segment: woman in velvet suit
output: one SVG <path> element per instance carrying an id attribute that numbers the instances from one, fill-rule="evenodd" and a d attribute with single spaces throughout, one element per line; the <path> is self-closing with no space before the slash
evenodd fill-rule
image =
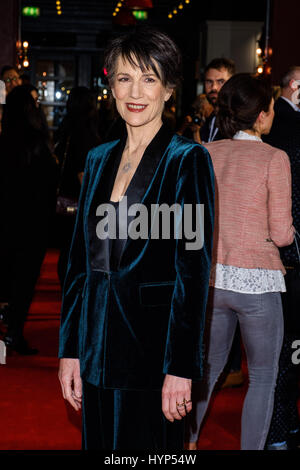
<path id="1" fill-rule="evenodd" d="M 84 449 L 183 449 L 183 417 L 192 409 L 191 394 L 192 381 L 199 381 L 202 375 L 202 337 L 207 297 L 211 257 L 214 208 L 214 175 L 209 154 L 203 147 L 182 137 L 175 135 L 162 124 L 162 114 L 165 102 L 169 99 L 180 76 L 180 54 L 172 40 L 164 34 L 155 30 L 142 29 L 115 39 L 108 48 L 105 63 L 111 88 L 119 113 L 126 123 L 127 134 L 125 138 L 100 145 L 88 155 L 71 249 L 63 297 L 60 336 L 60 365 L 59 376 L 64 397 L 77 411 L 82 407 Z M 147 236 L 133 237 L 131 228 L 138 219 L 130 209 L 142 205 L 149 215 L 152 208 L 163 204 L 169 208 L 174 204 L 184 209 L 188 206 L 196 209 L 204 204 L 204 215 L 201 222 L 204 238 L 202 244 L 193 244 L 186 230 L 181 237 L 152 236 L 150 228 Z M 116 237 L 109 223 L 107 237 L 103 236 L 105 215 L 116 214 Z M 104 203 L 107 209 L 106 213 L 102 211 Z M 129 211 L 123 209 L 126 202 Z"/>

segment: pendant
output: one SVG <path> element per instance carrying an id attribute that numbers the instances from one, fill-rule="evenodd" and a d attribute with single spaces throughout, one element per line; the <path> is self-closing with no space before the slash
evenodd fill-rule
<path id="1" fill-rule="evenodd" d="M 122 171 L 124 172 L 128 172 L 131 168 L 131 164 L 132 163 L 128 162 L 123 166 Z"/>

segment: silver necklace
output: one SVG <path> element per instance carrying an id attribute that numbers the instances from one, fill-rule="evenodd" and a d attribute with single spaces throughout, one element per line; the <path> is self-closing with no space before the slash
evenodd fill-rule
<path id="1" fill-rule="evenodd" d="M 129 160 L 122 168 L 122 170 L 125 174 L 126 173 L 132 168 L 132 166 L 130 162 Z"/>
<path id="2" fill-rule="evenodd" d="M 132 165 L 129 159 L 128 153 L 127 155 L 127 160 L 128 160 L 122 168 L 122 172 L 126 173 L 130 170 L 132 169 Z"/>

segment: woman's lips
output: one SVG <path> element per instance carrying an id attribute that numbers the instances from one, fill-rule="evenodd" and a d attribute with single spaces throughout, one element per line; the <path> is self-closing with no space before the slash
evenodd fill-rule
<path id="1" fill-rule="evenodd" d="M 144 111 L 146 109 L 147 105 L 138 104 L 130 103 L 126 103 L 127 109 L 131 112 L 133 112 L 138 113 Z"/>

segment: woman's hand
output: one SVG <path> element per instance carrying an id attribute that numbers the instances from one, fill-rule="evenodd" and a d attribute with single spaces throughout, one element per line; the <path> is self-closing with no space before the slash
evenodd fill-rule
<path id="1" fill-rule="evenodd" d="M 165 416 L 169 421 L 174 422 L 174 419 L 181 420 L 188 413 L 192 410 L 191 392 L 192 384 L 191 379 L 188 379 L 171 375 L 166 375 L 164 381 L 162 392 L 162 410 Z"/>
<path id="2" fill-rule="evenodd" d="M 80 366 L 79 359 L 65 358 L 60 359 L 59 370 L 58 375 L 60 382 L 62 390 L 63 398 L 68 401 L 71 405 L 76 411 L 80 410 L 81 406 L 82 396 L 82 384 L 80 376 Z"/>

